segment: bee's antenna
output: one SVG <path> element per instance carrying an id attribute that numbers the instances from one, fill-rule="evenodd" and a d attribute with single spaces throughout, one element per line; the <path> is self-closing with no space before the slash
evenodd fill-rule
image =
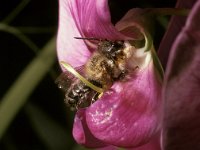
<path id="1" fill-rule="evenodd" d="M 91 37 L 73 37 L 76 39 L 89 40 L 93 40 L 100 41 L 102 40 L 97 38 Z"/>

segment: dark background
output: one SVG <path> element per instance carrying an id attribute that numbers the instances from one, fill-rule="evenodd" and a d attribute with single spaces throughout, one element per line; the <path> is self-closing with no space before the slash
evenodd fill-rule
<path id="1" fill-rule="evenodd" d="M 71 149 L 80 149 L 73 139 L 71 132 L 72 132 L 73 119 L 74 113 L 69 111 L 65 106 L 63 100 L 63 94 L 57 87 L 54 82 L 60 71 L 57 60 L 56 60 L 53 66 L 45 76 L 26 101 L 26 103 L 15 116 L 14 119 L 5 133 L 2 139 L 0 139 L 0 150 L 41 150 L 50 149 L 54 150 Z M 24 34 L 36 45 L 41 49 L 57 32 L 58 18 L 58 0 L 1 0 L 0 5 L 0 23 L 8 25 L 19 30 Z M 0 29 L 0 67 L 1 71 L 0 75 L 0 98 L 4 98 L 3 97 L 13 84 L 16 79 L 30 62 L 36 57 L 39 51 L 33 51 L 25 44 L 15 36 L 12 34 Z M 132 0 L 126 0 L 126 2 L 121 0 L 110 0 L 109 3 L 111 11 L 113 24 L 115 23 L 125 14 L 128 9 L 135 7 L 174 7 L 176 1 L 174 0 Z M 9 15 L 19 4 L 27 1 L 27 4 L 18 15 L 8 22 L 4 22 Z M 155 41 L 158 43 L 163 35 L 164 29 L 158 25 Z M 0 120 L 0 126 L 1 124 L 2 120 Z"/>

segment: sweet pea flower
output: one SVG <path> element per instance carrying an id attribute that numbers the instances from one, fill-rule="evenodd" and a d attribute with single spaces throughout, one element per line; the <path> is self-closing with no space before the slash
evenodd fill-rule
<path id="1" fill-rule="evenodd" d="M 148 31 L 148 30 L 142 26 L 146 26 L 146 22 L 140 16 L 144 13 L 139 9 L 131 10 L 116 25 L 116 27 L 112 24 L 109 10 L 107 0 L 100 1 L 88 0 L 60 0 L 59 29 L 57 42 L 58 56 L 60 61 L 65 61 L 74 67 L 83 66 L 95 50 L 82 40 L 77 40 L 73 37 L 93 37 L 112 40 L 140 40 L 145 39 L 145 46 L 137 49 L 133 46 L 129 46 L 126 48 L 131 48 L 133 52 L 132 59 L 133 64 L 139 66 L 139 69 L 133 73 L 128 81 L 115 83 L 108 92 L 105 92 L 103 96 L 88 108 L 80 110 L 76 113 L 73 130 L 73 136 L 77 142 L 88 147 L 103 147 L 111 145 L 119 147 L 136 147 L 147 143 L 153 138 L 152 142 L 155 143 L 153 147 L 159 147 L 158 142 L 154 140 L 158 137 L 161 109 L 160 110 L 161 98 L 161 83 L 159 74 L 154 65 L 152 56 L 153 46 L 152 46 Z"/>
<path id="2" fill-rule="evenodd" d="M 132 9 L 114 26 L 111 22 L 111 18 L 107 0 L 59 0 L 59 26 L 57 42 L 57 50 L 59 61 L 63 61 L 66 62 L 75 68 L 84 65 L 95 51 L 95 44 L 87 41 L 74 39 L 74 37 L 92 37 L 111 40 L 124 40 L 127 49 L 131 49 L 132 52 L 130 60 L 128 60 L 127 65 L 130 68 L 138 67 L 138 69 L 133 69 L 127 80 L 114 83 L 111 88 L 104 92 L 103 96 L 90 106 L 86 108 L 78 110 L 75 116 L 73 130 L 73 135 L 77 143 L 92 148 L 117 149 L 119 147 L 136 150 L 160 150 L 160 138 L 162 107 L 161 95 L 162 87 L 162 69 L 155 53 L 150 31 L 151 27 L 151 22 L 145 14 L 148 14 L 148 11 L 140 9 Z M 160 57 L 162 58 L 165 65 L 167 57 L 162 54 L 169 53 L 168 50 L 159 50 Z M 144 47 L 136 47 L 131 41 L 141 41 L 144 40 Z M 166 44 L 163 42 L 160 47 Z"/>

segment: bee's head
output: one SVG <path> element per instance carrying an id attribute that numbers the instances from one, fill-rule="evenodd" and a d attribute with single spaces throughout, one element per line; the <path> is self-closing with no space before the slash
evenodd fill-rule
<path id="1" fill-rule="evenodd" d="M 92 40 L 99 41 L 97 51 L 101 53 L 107 57 L 109 59 L 116 59 L 117 57 L 118 56 L 122 54 L 123 49 L 124 45 L 124 41 L 121 40 L 113 41 L 105 39 L 104 40 L 102 39 L 91 37 L 73 37 L 76 39 L 88 40 Z"/>
<path id="2" fill-rule="evenodd" d="M 100 41 L 98 45 L 98 49 L 97 49 L 100 53 L 104 54 L 107 58 L 112 59 L 116 59 L 118 55 L 121 55 L 122 53 L 122 51 L 124 46 L 124 42 L 122 41 L 115 41 L 104 40 Z"/>

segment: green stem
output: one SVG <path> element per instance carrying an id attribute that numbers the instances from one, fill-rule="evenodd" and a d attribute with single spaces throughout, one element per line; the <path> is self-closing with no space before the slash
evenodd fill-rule
<path id="1" fill-rule="evenodd" d="M 160 77 L 161 84 L 163 82 L 164 78 L 164 70 L 160 61 L 154 48 L 153 46 L 151 53 L 152 53 L 152 57 L 153 59 L 154 65 Z"/>
<path id="2" fill-rule="evenodd" d="M 164 75 L 164 71 L 161 63 L 156 53 L 154 48 L 152 39 L 149 33 L 147 32 L 144 33 L 145 41 L 145 45 L 143 49 L 144 49 L 144 52 L 146 52 L 150 50 L 151 50 L 152 57 L 153 59 L 154 65 L 158 72 L 161 79 L 161 83 L 163 81 Z"/>
<path id="3" fill-rule="evenodd" d="M 0 127 L 0 140 L 14 118 L 15 116 L 25 103 L 30 95 L 42 79 L 48 72 L 49 70 L 52 66 L 55 60 L 56 55 L 55 46 L 55 37 L 49 41 L 41 51 L 33 60 L 24 70 L 18 78 L 17 78 L 15 82 L 4 96 L 1 101 L 0 106 L 0 122 L 1 120 Z"/>
<path id="4" fill-rule="evenodd" d="M 15 36 L 16 37 L 25 44 L 33 51 L 35 55 L 37 55 L 39 51 L 39 47 L 27 36 L 23 33 L 22 32 L 22 31 L 15 27 L 10 26 L 3 23 L 0 23 L 0 31 L 3 31 L 11 34 Z M 55 74 L 56 74 L 54 70 L 51 69 L 49 72 L 49 73 L 53 79 L 55 78 Z M 38 32 L 40 29 L 40 31 L 44 28 L 39 28 Z"/>
<path id="5" fill-rule="evenodd" d="M 161 16 L 159 16 L 158 15 L 157 20 L 164 29 L 166 30 L 168 26 L 169 20 L 165 17 Z"/>
<path id="6" fill-rule="evenodd" d="M 7 16 L 2 22 L 6 23 L 7 24 L 8 24 L 21 12 L 30 1 L 31 0 L 23 0 L 23 2 L 22 0 L 20 4 L 19 2 L 19 5 L 8 15 Z"/>
<path id="7" fill-rule="evenodd" d="M 19 30 L 14 27 L 7 25 L 3 23 L 0 23 L 0 30 L 11 34 L 15 36 L 28 46 L 28 47 L 36 53 L 40 50 L 39 49 L 36 44 L 33 43 L 35 42 L 33 42 L 25 35 Z"/>
<path id="8" fill-rule="evenodd" d="M 26 34 L 42 34 L 45 33 L 43 34 L 49 33 L 53 33 L 56 29 L 56 27 L 30 27 L 32 26 L 28 27 L 19 26 L 15 28 L 22 32 Z"/>
<path id="9" fill-rule="evenodd" d="M 188 15 L 190 11 L 189 9 L 179 8 L 148 8 L 147 10 L 150 14 L 160 16 L 172 15 L 181 16 L 188 16 Z"/>

